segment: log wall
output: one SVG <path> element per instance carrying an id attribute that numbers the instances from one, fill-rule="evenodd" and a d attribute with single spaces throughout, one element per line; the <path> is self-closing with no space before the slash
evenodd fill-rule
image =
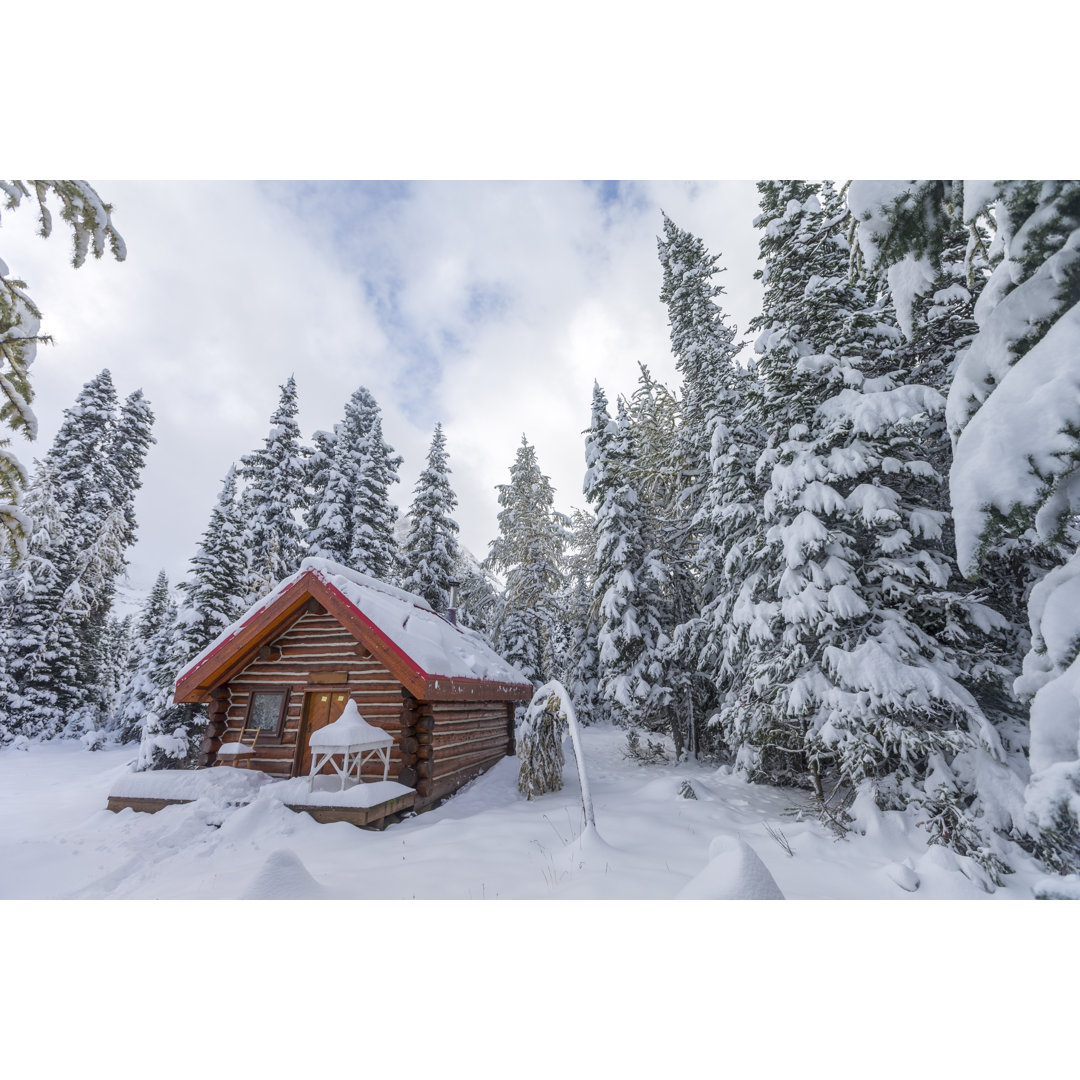
<path id="1" fill-rule="evenodd" d="M 298 738 L 306 692 L 347 692 L 354 700 L 366 721 L 395 735 L 389 777 L 393 780 L 401 766 L 399 736 L 402 703 L 401 684 L 353 638 L 332 616 L 307 613 L 294 624 L 230 682 L 230 702 L 226 716 L 227 728 L 221 737 L 224 742 L 235 741 L 246 718 L 251 692 L 258 689 L 289 688 L 289 699 L 283 732 L 279 741 L 260 733 L 251 765 L 272 775 L 288 777 L 299 767 Z M 376 771 L 373 764 L 365 773 Z"/>
<path id="2" fill-rule="evenodd" d="M 506 702 L 465 702 L 457 703 L 437 702 L 420 706 L 420 717 L 431 716 L 430 733 L 419 734 L 417 793 L 425 805 L 446 796 L 492 766 L 513 749 L 508 743 L 508 710 Z"/>

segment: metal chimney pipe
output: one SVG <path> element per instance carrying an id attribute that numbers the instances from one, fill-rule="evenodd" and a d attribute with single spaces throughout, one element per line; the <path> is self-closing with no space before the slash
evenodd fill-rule
<path id="1" fill-rule="evenodd" d="M 459 580 L 451 579 L 447 582 L 450 591 L 449 608 L 447 612 L 447 619 L 453 626 L 457 626 L 458 589 L 460 584 Z"/>

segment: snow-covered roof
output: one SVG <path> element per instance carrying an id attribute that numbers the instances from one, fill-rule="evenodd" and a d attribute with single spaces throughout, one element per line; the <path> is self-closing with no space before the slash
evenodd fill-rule
<path id="1" fill-rule="evenodd" d="M 356 617 L 356 622 L 372 629 L 390 646 L 389 652 L 430 683 L 432 679 L 463 680 L 503 684 L 503 690 L 529 685 L 525 674 L 494 652 L 478 634 L 464 627 L 452 625 L 433 610 L 422 597 L 324 559 L 305 558 L 298 572 L 280 583 L 207 646 L 186 668 L 177 679 L 178 687 L 215 654 L 228 652 L 228 645 L 242 635 L 303 582 L 317 581 L 330 593 L 328 599 L 341 601 L 347 614 Z"/>
<path id="2" fill-rule="evenodd" d="M 394 739 L 389 733 L 368 723 L 360 714 L 355 701 L 350 698 L 338 719 L 313 732 L 309 739 L 310 747 L 348 746 L 353 747 L 368 747 L 392 744 Z"/>

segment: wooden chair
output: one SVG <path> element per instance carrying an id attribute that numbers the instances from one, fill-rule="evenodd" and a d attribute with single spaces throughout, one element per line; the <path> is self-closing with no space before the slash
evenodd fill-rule
<path id="1" fill-rule="evenodd" d="M 223 744 L 217 752 L 217 764 L 222 765 L 226 764 L 238 767 L 250 768 L 250 761 L 254 756 L 255 748 L 261 729 L 257 727 L 241 728 L 239 737 L 237 741 Z"/>

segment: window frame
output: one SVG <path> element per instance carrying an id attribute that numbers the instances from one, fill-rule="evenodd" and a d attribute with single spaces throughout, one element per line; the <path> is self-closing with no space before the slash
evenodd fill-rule
<path id="1" fill-rule="evenodd" d="M 288 710 L 292 687 L 285 685 L 277 686 L 261 686 L 257 688 L 252 688 L 248 691 L 249 695 L 243 723 L 244 728 L 250 728 L 255 726 L 252 722 L 252 717 L 256 696 L 260 694 L 281 695 L 281 704 L 276 727 L 274 729 L 259 727 L 262 736 L 280 742 L 282 737 Z"/>

